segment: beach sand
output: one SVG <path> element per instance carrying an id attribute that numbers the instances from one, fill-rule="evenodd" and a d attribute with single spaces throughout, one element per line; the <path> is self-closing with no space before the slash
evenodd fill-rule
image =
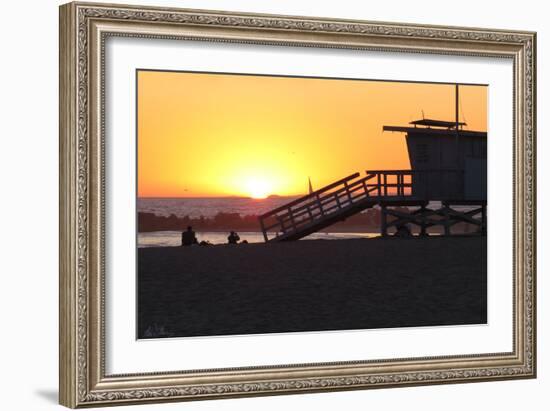
<path id="1" fill-rule="evenodd" d="M 138 249 L 138 338 L 198 336 L 404 327 L 487 323 L 486 276 L 486 237 L 433 237 L 425 238 L 389 238 L 297 241 L 288 243 L 149 248 Z"/>

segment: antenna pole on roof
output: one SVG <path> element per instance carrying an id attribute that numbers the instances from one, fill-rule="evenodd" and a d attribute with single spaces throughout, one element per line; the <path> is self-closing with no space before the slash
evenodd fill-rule
<path id="1" fill-rule="evenodd" d="M 456 166 L 458 170 L 460 168 L 459 143 L 459 85 L 457 82 L 455 85 L 455 140 L 456 162 Z"/>
<path id="2" fill-rule="evenodd" d="M 458 82 L 455 86 L 455 124 L 457 131 L 459 127 L 459 85 Z"/>

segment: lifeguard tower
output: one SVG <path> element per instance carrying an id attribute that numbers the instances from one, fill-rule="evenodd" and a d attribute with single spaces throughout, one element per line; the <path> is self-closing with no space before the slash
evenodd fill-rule
<path id="1" fill-rule="evenodd" d="M 259 216 L 260 225 L 266 242 L 297 240 L 371 207 L 377 206 L 381 207 L 381 234 L 386 237 L 390 229 L 410 225 L 417 226 L 420 235 L 427 235 L 429 227 L 442 226 L 441 234 L 452 235 L 452 227 L 461 222 L 473 226 L 476 233 L 482 235 L 486 233 L 487 169 L 487 131 L 464 130 L 466 123 L 458 121 L 458 105 L 459 88 L 456 84 L 456 98 L 455 121 L 445 121 L 425 118 L 411 122 L 405 126 L 383 126 L 383 132 L 405 133 L 411 170 L 368 170 L 363 178 L 358 172 Z M 409 212 L 398 211 L 398 207 L 407 207 Z"/>
<path id="2" fill-rule="evenodd" d="M 423 119 L 410 122 L 408 126 L 384 126 L 383 131 L 406 133 L 406 139 L 411 169 L 415 175 L 412 191 L 412 196 L 428 199 L 432 201 L 466 200 L 477 201 L 486 200 L 487 192 L 486 178 L 487 154 L 487 132 L 465 130 L 461 128 L 467 124 L 428 119 Z"/>

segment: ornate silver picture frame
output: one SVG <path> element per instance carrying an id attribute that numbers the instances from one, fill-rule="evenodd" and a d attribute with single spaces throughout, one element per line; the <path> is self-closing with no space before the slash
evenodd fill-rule
<path id="1" fill-rule="evenodd" d="M 72 408 L 150 402 L 177 401 L 277 394 L 284 394 L 527 378 L 536 377 L 536 287 L 535 247 L 536 74 L 536 35 L 532 32 L 418 25 L 254 14 L 85 3 L 76 2 L 60 6 L 60 404 Z M 106 50 L 106 43 L 113 38 L 211 42 L 222 45 L 242 44 L 266 47 L 286 47 L 404 53 L 411 55 L 496 58 L 512 62 L 513 70 L 510 86 L 513 90 L 513 143 L 511 163 L 513 179 L 505 182 L 513 197 L 513 249 L 501 251 L 513 254 L 511 307 L 512 313 L 511 351 L 370 359 L 352 358 L 331 362 L 297 361 L 291 364 L 273 364 L 270 358 L 262 359 L 264 365 L 241 364 L 222 368 L 196 367 L 166 371 L 144 370 L 138 373 L 109 373 L 106 366 L 109 350 L 107 335 L 109 317 L 106 313 L 106 296 L 109 292 L 106 269 L 108 256 L 105 210 L 111 205 L 106 200 L 106 159 L 110 145 L 105 144 L 106 122 L 105 106 L 110 84 L 105 77 L 106 59 L 113 58 Z"/>

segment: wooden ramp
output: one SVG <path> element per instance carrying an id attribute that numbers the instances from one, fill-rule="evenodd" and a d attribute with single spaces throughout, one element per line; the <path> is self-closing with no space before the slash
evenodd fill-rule
<path id="1" fill-rule="evenodd" d="M 265 242 L 288 241 L 297 240 L 318 231 L 375 205 L 385 199 L 403 200 L 411 199 L 412 189 L 412 171 L 402 170 L 395 171 L 386 170 L 382 171 L 368 171 L 365 177 L 360 177 L 360 173 L 355 173 L 311 193 L 261 215 L 259 219 Z"/>

